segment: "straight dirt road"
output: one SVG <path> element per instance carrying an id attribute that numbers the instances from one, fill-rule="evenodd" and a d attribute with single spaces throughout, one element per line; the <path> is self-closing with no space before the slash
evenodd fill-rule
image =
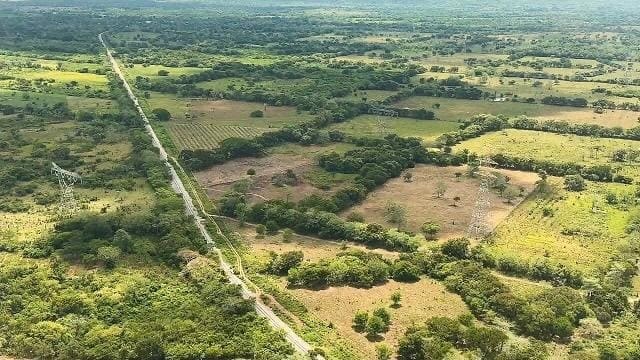
<path id="1" fill-rule="evenodd" d="M 200 215 L 194 205 L 193 200 L 173 166 L 169 161 L 167 153 L 158 138 L 148 119 L 120 68 L 103 38 L 102 33 L 97 36 L 105 49 L 113 70 L 121 80 L 126 91 L 144 122 L 145 129 L 151 138 L 154 146 L 159 150 L 159 154 L 161 158 L 170 171 L 172 188 L 183 198 L 185 206 L 185 210 L 187 214 L 193 216 L 195 224 L 209 245 L 217 252 L 220 262 L 221 267 L 231 283 L 240 286 L 243 297 L 248 298 L 256 298 L 256 294 L 250 290 L 247 286 L 239 277 L 235 275 L 231 267 L 224 259 L 220 250 L 216 246 L 210 234 L 204 225 L 205 221 Z M 303 354 L 307 354 L 314 348 L 297 335 L 289 325 L 284 322 L 267 306 L 256 299 L 255 306 L 257 313 L 266 318 L 275 329 L 283 331 L 286 338 L 293 346 L 295 350 Z M 323 359 L 319 355 L 316 359 Z"/>

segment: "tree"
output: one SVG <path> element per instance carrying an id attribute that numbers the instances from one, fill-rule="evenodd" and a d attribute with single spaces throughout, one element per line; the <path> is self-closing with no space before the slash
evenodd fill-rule
<path id="1" fill-rule="evenodd" d="M 385 330 L 387 330 L 391 322 L 391 320 L 390 313 L 385 308 L 381 307 L 382 308 L 378 308 L 373 311 L 372 316 L 377 317 L 378 317 L 383 320 L 383 322 L 385 325 Z"/>
<path id="2" fill-rule="evenodd" d="M 447 354 L 452 348 L 452 344 L 437 338 L 425 338 L 421 336 L 419 332 L 411 332 L 404 336 L 399 343 L 397 360 L 441 360 L 445 358 Z"/>
<path id="3" fill-rule="evenodd" d="M 392 355 L 392 351 L 390 347 L 388 345 L 384 344 L 380 344 L 376 346 L 376 350 L 377 360 L 390 360 Z"/>
<path id="4" fill-rule="evenodd" d="M 132 237 L 123 229 L 118 229 L 114 235 L 113 240 L 113 244 L 119 247 L 123 252 L 127 253 L 131 253 L 133 249 L 133 244 Z"/>
<path id="5" fill-rule="evenodd" d="M 262 237 L 264 236 L 266 232 L 266 228 L 265 225 L 261 224 L 260 224 L 256 226 L 256 233 L 258 237 Z"/>
<path id="6" fill-rule="evenodd" d="M 169 75 L 169 71 L 168 71 L 164 69 L 160 69 L 162 70 L 158 70 L 157 75 L 160 76 L 167 76 Z"/>
<path id="7" fill-rule="evenodd" d="M 112 246 L 104 246 L 97 249 L 96 256 L 99 261 L 102 261 L 107 268 L 114 268 L 121 254 L 121 250 L 119 248 Z"/>
<path id="8" fill-rule="evenodd" d="M 412 181 L 412 178 L 413 176 L 411 172 L 405 172 L 403 176 L 404 181 L 408 183 Z"/>
<path id="9" fill-rule="evenodd" d="M 430 222 L 425 222 L 421 227 L 420 229 L 427 239 L 434 239 L 436 235 L 441 229 L 440 225 L 434 222 L 428 221 Z"/>
<path id="10" fill-rule="evenodd" d="M 366 328 L 367 337 L 372 338 L 376 338 L 379 334 L 383 332 L 387 326 L 382 318 L 375 316 L 369 316 L 367 321 Z"/>
<path id="11" fill-rule="evenodd" d="M 512 204 L 512 201 L 517 198 L 520 194 L 520 192 L 516 187 L 512 186 L 508 186 L 503 192 L 502 195 L 506 200 L 508 204 Z"/>
<path id="12" fill-rule="evenodd" d="M 387 219 L 390 223 L 395 224 L 399 227 L 405 224 L 406 220 L 406 208 L 399 204 L 391 201 L 386 203 L 385 210 L 385 215 Z"/>
<path id="13" fill-rule="evenodd" d="M 453 239 L 448 241 L 441 246 L 441 250 L 443 254 L 456 258 L 460 259 L 464 259 L 468 258 L 470 242 L 465 238 L 459 238 Z"/>
<path id="14" fill-rule="evenodd" d="M 353 324 L 352 326 L 355 331 L 360 332 L 364 332 L 366 328 L 369 316 L 367 312 L 361 311 L 357 311 L 355 315 L 354 314 Z"/>
<path id="15" fill-rule="evenodd" d="M 453 199 L 454 203 L 453 204 L 454 207 L 457 207 L 458 206 L 458 202 L 462 199 L 458 196 L 455 196 Z"/>
<path id="16" fill-rule="evenodd" d="M 419 280 L 420 276 L 420 269 L 416 265 L 409 261 L 405 260 L 398 260 L 393 263 L 392 270 L 392 278 L 397 281 L 406 282 L 414 282 Z"/>
<path id="17" fill-rule="evenodd" d="M 287 243 L 291 242 L 291 240 L 293 236 L 293 232 L 291 229 L 287 228 L 285 229 L 284 229 L 282 234 L 283 242 Z"/>
<path id="18" fill-rule="evenodd" d="M 564 184 L 566 189 L 570 191 L 579 192 L 585 189 L 586 187 L 586 183 L 583 177 L 579 175 L 567 175 L 564 180 Z"/>
<path id="19" fill-rule="evenodd" d="M 169 111 L 165 109 L 161 108 L 156 108 L 152 110 L 152 113 L 156 120 L 161 121 L 169 121 L 172 117 Z"/>
<path id="20" fill-rule="evenodd" d="M 400 302 L 402 297 L 400 292 L 398 291 L 396 291 L 391 295 L 392 307 L 396 308 L 400 307 Z"/>
<path id="21" fill-rule="evenodd" d="M 447 185 L 442 181 L 438 181 L 438 182 L 436 185 L 434 194 L 437 198 L 441 198 L 446 193 L 447 189 Z"/>

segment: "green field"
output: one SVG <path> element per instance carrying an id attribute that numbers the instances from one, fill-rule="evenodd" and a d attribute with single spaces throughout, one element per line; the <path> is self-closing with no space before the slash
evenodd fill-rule
<path id="1" fill-rule="evenodd" d="M 605 268 L 612 259 L 628 241 L 628 235 L 625 231 L 633 204 L 633 195 L 634 187 L 630 185 L 595 183 L 590 183 L 584 192 L 570 192 L 563 190 L 560 179 L 552 179 L 550 192 L 541 194 L 537 193 L 526 200 L 498 227 L 490 239 L 489 251 L 500 257 L 518 258 L 532 261 L 546 258 L 581 270 L 591 276 L 600 268 Z M 620 199 L 618 204 L 608 204 L 604 197 L 609 193 L 613 193 Z M 543 211 L 550 208 L 552 215 L 544 216 Z"/>
<path id="2" fill-rule="evenodd" d="M 597 124 L 609 127 L 620 126 L 624 128 L 630 128 L 638 125 L 638 112 L 618 110 L 614 111 L 607 111 L 603 114 L 596 114 L 591 108 L 584 108 L 566 107 L 506 101 L 502 102 L 497 102 L 481 100 L 469 100 L 415 96 L 393 104 L 395 107 L 422 108 L 434 111 L 438 119 L 448 121 L 455 121 L 463 119 L 468 119 L 474 115 L 481 114 L 504 115 L 510 117 L 523 115 L 541 120 L 562 120 L 574 123 L 582 123 Z M 440 104 L 439 108 L 434 108 L 434 104 Z"/>
<path id="3" fill-rule="evenodd" d="M 219 142 L 230 137 L 252 138 L 270 130 L 250 127 L 232 126 L 193 123 L 189 124 L 175 123 L 169 123 L 167 128 L 179 150 L 186 149 L 209 149 L 216 148 Z"/>
<path id="4" fill-rule="evenodd" d="M 557 162 L 570 162 L 587 165 L 602 165 L 609 164 L 618 169 L 625 175 L 636 176 L 640 174 L 638 163 L 611 163 L 612 153 L 616 150 L 638 150 L 640 142 L 629 140 L 601 138 L 595 138 L 573 135 L 561 135 L 543 132 L 524 130 L 508 129 L 503 131 L 486 134 L 480 137 L 465 141 L 454 148 L 460 151 L 464 149 L 483 155 L 499 154 Z"/>
<path id="5" fill-rule="evenodd" d="M 359 136 L 382 137 L 389 133 L 393 133 L 403 137 L 416 137 L 421 138 L 427 141 L 431 141 L 444 133 L 455 131 L 459 128 L 459 124 L 449 121 L 427 120 L 420 120 L 408 118 L 394 117 L 380 117 L 373 115 L 362 115 L 348 121 L 331 126 L 331 129 L 339 130 L 354 136 Z"/>

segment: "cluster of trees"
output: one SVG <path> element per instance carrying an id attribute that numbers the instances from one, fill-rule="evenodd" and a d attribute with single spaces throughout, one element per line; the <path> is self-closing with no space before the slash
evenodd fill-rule
<path id="1" fill-rule="evenodd" d="M 322 260 L 316 263 L 305 263 L 297 267 L 290 268 L 288 275 L 288 281 L 290 285 L 295 287 L 318 288 L 329 286 L 339 286 L 344 285 L 367 288 L 385 283 L 390 278 L 400 282 L 414 282 L 420 279 L 421 272 L 419 267 L 410 261 L 402 259 L 392 261 L 384 258 L 378 254 L 356 250 L 339 253 L 334 259 Z M 287 260 L 292 257 L 287 254 Z M 281 261 L 279 256 L 276 261 Z M 268 266 L 271 268 L 273 262 Z"/>
<path id="2" fill-rule="evenodd" d="M 442 281 L 448 290 L 460 295 L 475 315 L 482 318 L 497 314 L 513 322 L 521 333 L 542 340 L 565 339 L 571 336 L 580 319 L 586 317 L 588 308 L 581 296 L 577 291 L 567 287 L 558 287 L 547 289 L 540 293 L 524 298 L 517 296 L 488 269 L 495 265 L 495 260 L 481 247 L 470 248 L 468 239 L 454 239 L 429 252 L 418 252 L 402 256 L 417 265 L 423 273 Z"/>
<path id="3" fill-rule="evenodd" d="M 219 202 L 219 214 L 264 225 L 269 232 L 274 232 L 283 228 L 291 229 L 301 234 L 317 236 L 324 239 L 345 240 L 351 240 L 375 247 L 381 247 L 401 251 L 415 251 L 418 246 L 416 239 L 409 235 L 392 230 L 388 230 L 377 224 L 370 224 L 366 225 L 346 221 L 337 215 L 333 213 L 308 207 L 311 203 L 303 201 L 299 204 L 292 203 L 280 200 L 270 200 L 249 206 L 244 195 L 233 191 L 223 196 Z M 344 197 L 353 196 L 363 191 L 362 189 L 352 188 L 343 191 Z M 314 205 L 323 203 L 321 198 Z"/>
<path id="4" fill-rule="evenodd" d="M 494 328 L 475 325 L 471 314 L 464 314 L 455 319 L 444 317 L 432 317 L 422 326 L 414 326 L 408 329 L 400 340 L 398 348 L 398 360 L 444 360 L 453 348 L 463 351 L 477 352 L 482 359 L 498 359 L 502 360 L 511 359 L 519 359 L 542 360 L 547 358 L 548 354 L 544 345 L 536 342 L 521 348 L 507 348 L 506 344 L 508 340 L 507 334 L 501 330 Z"/>
<path id="5" fill-rule="evenodd" d="M 391 263 L 378 254 L 356 250 L 339 253 L 335 258 L 323 260 L 316 263 L 305 263 L 288 271 L 288 280 L 289 286 L 295 287 L 318 288 L 323 288 L 329 286 L 337 286 L 346 285 L 366 288 L 381 284 L 387 281 L 391 272 Z"/>
<path id="6" fill-rule="evenodd" d="M 495 268 L 500 271 L 507 274 L 520 277 L 524 277 L 539 281 L 548 281 L 557 286 L 566 286 L 578 289 L 582 287 L 583 283 L 583 278 L 582 273 L 577 270 L 569 268 L 561 264 L 554 264 L 545 259 L 536 261 L 530 263 L 516 258 L 506 257 L 497 259 Z"/>
<path id="7" fill-rule="evenodd" d="M 585 107 L 588 105 L 588 101 L 583 98 L 569 98 L 557 96 L 547 96 L 541 99 L 541 103 L 547 105 L 565 106 L 578 107 Z"/>
<path id="8" fill-rule="evenodd" d="M 626 129 L 619 127 L 606 127 L 601 125 L 591 124 L 572 124 L 566 121 L 552 120 L 541 121 L 521 116 L 504 123 L 504 127 L 511 127 L 517 129 L 542 131 L 560 134 L 573 134 L 581 136 L 588 136 L 606 138 L 616 138 L 634 140 L 640 140 L 640 126 L 632 128 Z"/>
<path id="9" fill-rule="evenodd" d="M 556 176 L 571 176 L 578 175 L 583 178 L 591 181 L 614 182 L 628 184 L 633 183 L 633 178 L 620 174 L 616 174 L 613 168 L 608 165 L 600 165 L 588 166 L 580 164 L 556 162 L 511 156 L 502 154 L 491 155 L 491 159 L 496 163 L 498 167 L 533 172 L 544 172 L 549 175 Z M 577 191 L 583 190 L 579 188 Z"/>
<path id="10" fill-rule="evenodd" d="M 384 104 L 392 104 L 404 99 L 414 96 L 421 96 L 438 97 L 462 99 L 480 100 L 485 96 L 485 92 L 475 87 L 470 86 L 463 82 L 457 77 L 453 77 L 449 79 L 457 79 L 456 81 L 452 80 L 441 80 L 438 82 L 432 80 L 416 86 L 410 89 L 404 90 L 390 96 L 383 101 Z"/>
<path id="11" fill-rule="evenodd" d="M 176 78 L 166 78 L 154 79 L 138 76 L 135 81 L 135 86 L 141 90 L 173 93 L 186 97 L 196 97 L 219 98 L 264 103 L 276 106 L 290 105 L 297 106 L 299 110 L 319 111 L 328 105 L 330 99 L 346 96 L 356 90 L 397 90 L 403 84 L 407 84 L 410 78 L 422 71 L 418 67 L 410 66 L 402 70 L 380 70 L 371 66 L 348 63 L 336 62 L 327 67 L 312 66 L 288 60 L 268 65 L 255 65 L 236 62 L 223 62 L 215 65 L 210 69 L 191 75 L 182 75 Z M 238 87 L 231 87 L 226 90 L 218 91 L 197 87 L 198 82 L 220 79 L 230 77 L 239 77 L 254 85 Z M 302 78 L 309 79 L 309 84 L 297 86 L 286 92 L 264 86 L 255 86 L 256 83 L 272 80 L 289 80 Z"/>
<path id="12" fill-rule="evenodd" d="M 378 337 L 380 333 L 387 332 L 391 323 L 391 316 L 387 309 L 383 308 L 377 308 L 370 314 L 364 311 L 358 311 L 354 316 L 352 328 L 359 333 L 366 332 L 368 339 L 374 339 Z"/>

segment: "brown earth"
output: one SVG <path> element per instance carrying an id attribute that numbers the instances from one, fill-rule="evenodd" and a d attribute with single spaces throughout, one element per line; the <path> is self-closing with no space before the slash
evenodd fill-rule
<path id="1" fill-rule="evenodd" d="M 345 216 L 354 211 L 363 214 L 367 223 L 377 223 L 392 227 L 396 226 L 387 221 L 385 217 L 385 208 L 388 202 L 393 202 L 405 206 L 407 211 L 407 224 L 403 227 L 417 233 L 424 222 L 431 221 L 440 224 L 441 230 L 438 235 L 438 239 L 448 239 L 465 235 L 476 202 L 480 181 L 476 178 L 470 178 L 464 175 L 456 180 L 455 172 L 465 173 L 465 167 L 442 167 L 419 165 L 409 171 L 413 174 L 411 183 L 406 182 L 401 178 L 391 179 L 381 187 L 369 194 L 366 200 L 362 203 L 345 212 Z M 495 191 L 490 191 L 489 198 L 491 206 L 487 216 L 488 226 L 493 229 L 510 214 L 523 198 L 533 190 L 535 182 L 538 178 L 537 174 L 516 171 L 502 170 L 495 170 L 510 177 L 510 184 L 524 189 L 522 196 L 514 200 L 512 204 L 508 204 Z M 440 199 L 434 195 L 436 187 L 439 182 L 445 183 L 447 188 L 446 193 Z M 453 197 L 460 197 L 458 203 L 454 202 Z"/>

